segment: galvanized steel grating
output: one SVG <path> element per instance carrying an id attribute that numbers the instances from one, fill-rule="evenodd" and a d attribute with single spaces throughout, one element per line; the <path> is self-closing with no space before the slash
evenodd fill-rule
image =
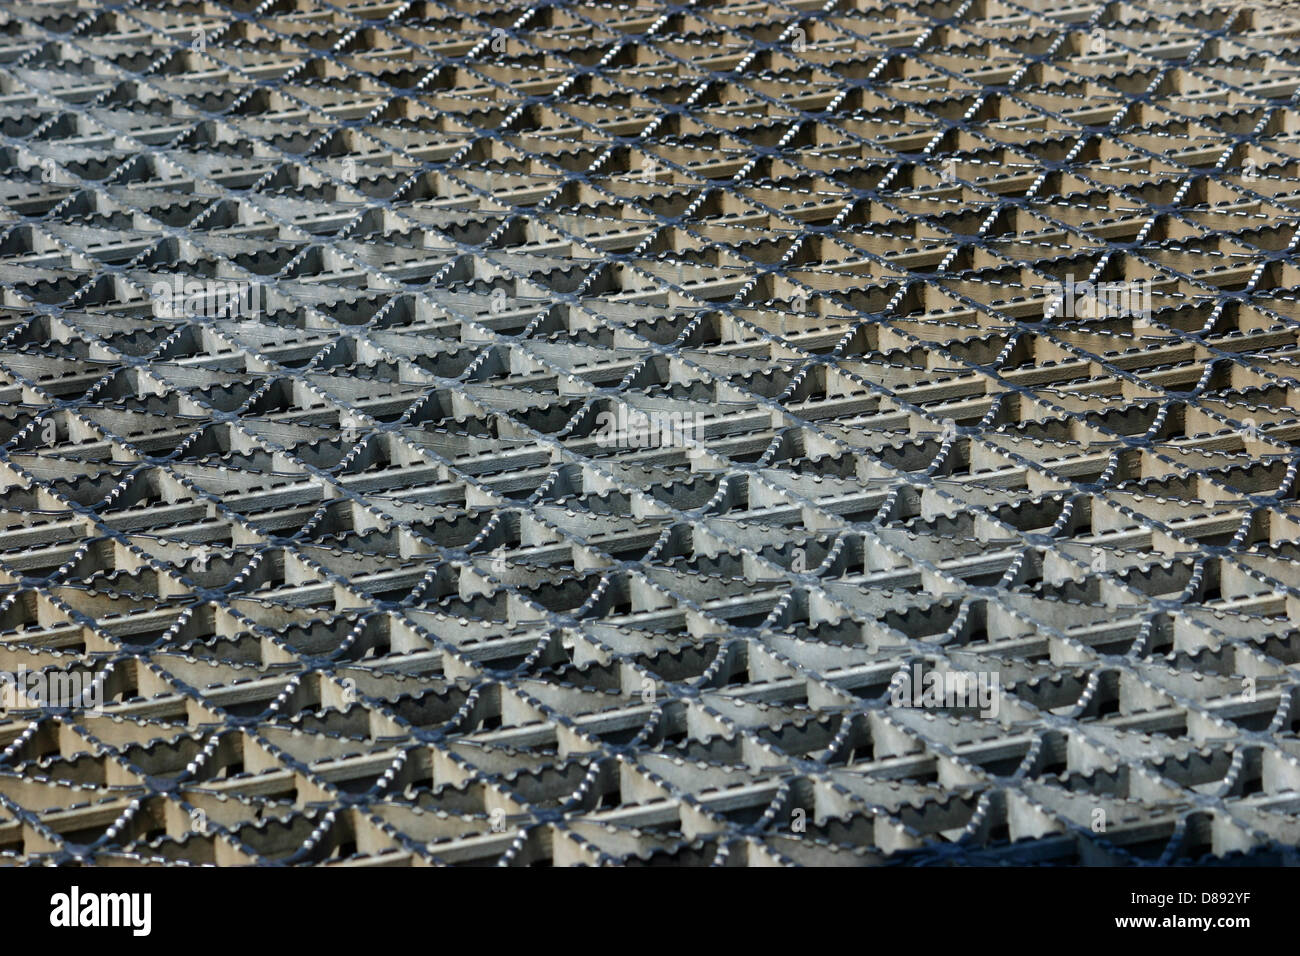
<path id="1" fill-rule="evenodd" d="M 0 860 L 5 862 L 374 864 L 687 864 L 1100 863 L 1293 860 L 1300 837 L 1300 508 L 1297 503 L 1300 162 L 1300 21 L 1278 12 L 1178 2 L 800 0 L 685 4 L 271 1 L 160 3 L 76 0 L 0 7 L 0 691 Z"/>

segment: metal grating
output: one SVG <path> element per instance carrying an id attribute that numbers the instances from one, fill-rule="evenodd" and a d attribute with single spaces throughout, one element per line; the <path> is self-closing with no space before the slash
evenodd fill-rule
<path id="1" fill-rule="evenodd" d="M 0 726 L 0 858 L 10 862 L 827 864 L 1279 860 L 1300 840 L 1300 509 L 1296 500 L 1300 22 L 1279 13 L 1191 3 L 834 0 L 681 4 L 415 2 L 111 3 L 77 0 L 0 8 L 0 670 L 99 689 L 96 705 L 14 696 Z"/>

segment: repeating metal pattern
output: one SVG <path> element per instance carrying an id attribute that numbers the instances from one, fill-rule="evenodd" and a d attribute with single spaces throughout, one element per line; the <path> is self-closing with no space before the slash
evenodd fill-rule
<path id="1" fill-rule="evenodd" d="M 103 706 L 11 705 L 0 724 L 0 852 L 8 862 L 771 865 L 991 862 L 1277 861 L 1299 840 L 1300 513 L 1296 501 L 1300 22 L 1276 13 L 1184 2 L 789 0 L 684 4 L 419 2 L 76 2 L 0 8 L 0 670 L 96 679 Z M 987 696 L 926 700 L 920 690 L 960 676 Z"/>

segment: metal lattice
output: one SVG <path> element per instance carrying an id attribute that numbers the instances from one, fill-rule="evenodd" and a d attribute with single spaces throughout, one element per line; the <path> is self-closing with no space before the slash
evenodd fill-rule
<path id="1" fill-rule="evenodd" d="M 124 3 L 73 0 L 0 7 L 0 627 L 0 670 L 38 678 L 0 720 L 0 850 L 9 861 L 749 864 L 1187 861 L 1211 855 L 1275 861 L 1299 841 L 1300 512 L 1296 500 L 1300 21 L 1275 12 L 1177 2 L 803 0 L 682 4 L 407 2 Z M 56 701 L 58 679 L 101 695 Z"/>

